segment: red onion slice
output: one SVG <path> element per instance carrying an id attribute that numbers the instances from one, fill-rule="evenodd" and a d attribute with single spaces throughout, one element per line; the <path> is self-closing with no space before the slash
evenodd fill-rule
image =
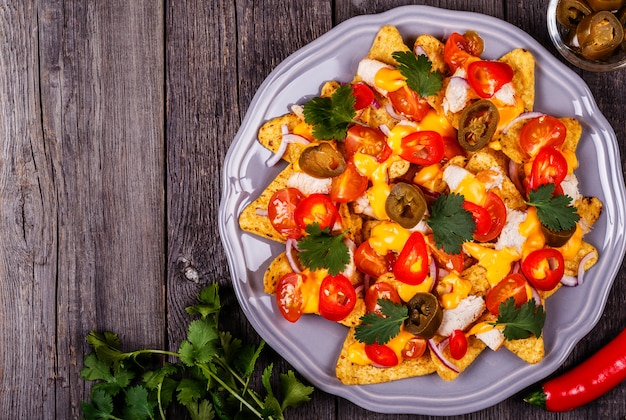
<path id="1" fill-rule="evenodd" d="M 530 119 L 538 117 L 545 115 L 544 113 L 538 112 L 526 112 L 521 114 L 510 122 L 503 128 L 502 133 L 504 134 L 514 125 L 518 122 L 523 120 Z"/>
<path id="2" fill-rule="evenodd" d="M 433 338 L 428 340 L 429 347 L 439 360 L 447 367 L 452 370 L 456 373 L 460 373 L 459 369 L 451 362 L 449 361 L 443 353 L 443 349 L 448 346 L 449 341 L 448 337 L 439 343 L 436 343 Z"/>
<path id="3" fill-rule="evenodd" d="M 298 135 L 288 132 L 288 129 L 287 125 L 282 125 L 282 135 L 281 142 L 277 151 L 266 162 L 267 166 L 271 167 L 277 164 L 286 152 L 289 143 L 294 143 L 307 144 L 309 143 L 308 139 Z"/>
<path id="4" fill-rule="evenodd" d="M 402 115 L 397 112 L 396 111 L 390 103 L 389 103 L 385 105 L 385 109 L 389 115 L 393 118 L 397 120 L 407 120 L 409 119 Z"/>
<path id="5" fill-rule="evenodd" d="M 296 244 L 296 240 L 289 237 L 286 241 L 286 256 L 292 271 L 296 273 L 300 273 L 301 271 L 298 264 L 296 259 L 295 252 L 297 252 Z"/>
<path id="6" fill-rule="evenodd" d="M 593 252 L 589 252 L 589 253 L 582 257 L 578 266 L 578 270 L 577 275 L 578 279 L 577 281 L 577 285 L 579 285 L 583 284 L 584 280 L 585 269 L 584 267 L 588 261 L 594 257 L 595 256 Z"/>

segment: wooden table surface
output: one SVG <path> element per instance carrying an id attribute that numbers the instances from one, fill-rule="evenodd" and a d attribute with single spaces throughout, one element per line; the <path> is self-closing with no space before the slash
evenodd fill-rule
<path id="1" fill-rule="evenodd" d="M 292 53 L 352 16 L 382 12 L 404 4 L 426 4 L 450 9 L 480 12 L 506 20 L 531 34 L 555 55 L 546 30 L 546 0 L 439 0 L 410 2 L 397 0 L 285 0 L 95 1 L 73 0 L 0 0 L 0 299 L 0 419 L 80 419 L 80 403 L 88 398 L 89 385 L 79 377 L 84 355 L 90 351 L 84 338 L 91 329 L 116 331 L 127 349 L 147 347 L 177 349 L 191 318 L 184 311 L 203 286 L 216 279 L 222 286 L 230 330 L 252 343 L 260 340 L 239 309 L 229 278 L 228 264 L 218 232 L 217 214 L 221 193 L 222 162 L 257 88 L 274 67 Z M 493 407 L 458 418 L 479 419 L 617 419 L 626 417 L 626 383 L 584 408 L 565 414 L 547 414 L 525 404 L 518 394 Z M 623 264 L 597 327 L 577 345 L 559 372 L 584 360 L 615 336 L 626 324 L 626 271 Z M 602 111 L 616 131 L 622 156 L 626 156 L 625 70 L 603 75 L 576 70 L 590 87 Z M 343 399 L 316 390 L 310 403 L 286 413 L 288 419 L 336 419 L 343 418 L 402 419 L 427 417 L 370 413 Z M 267 347 L 260 363 L 274 362 L 281 371 L 290 367 Z M 200 275 L 198 283 L 189 279 L 187 268 Z M 621 261 L 622 255 L 601 256 Z"/>

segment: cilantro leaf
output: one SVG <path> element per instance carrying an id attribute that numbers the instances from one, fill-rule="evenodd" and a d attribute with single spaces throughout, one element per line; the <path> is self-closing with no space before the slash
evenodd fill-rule
<path id="1" fill-rule="evenodd" d="M 355 329 L 355 338 L 359 341 L 367 345 L 376 343 L 385 344 L 399 333 L 403 323 L 408 317 L 408 308 L 401 304 L 397 304 L 388 299 L 378 299 L 377 302 L 380 307 L 380 311 L 384 316 L 377 315 L 375 312 L 368 312 L 360 318 L 361 322 Z"/>
<path id="2" fill-rule="evenodd" d="M 312 270 L 327 269 L 330 275 L 336 275 L 343 271 L 350 260 L 349 250 L 346 244 L 343 242 L 344 234 L 332 235 L 329 228 L 321 229 L 319 223 L 316 222 L 310 225 L 307 225 L 305 230 L 306 235 L 298 241 L 297 246 L 300 251 L 299 256 L 301 263 Z"/>
<path id="3" fill-rule="evenodd" d="M 433 231 L 436 246 L 442 249 L 449 254 L 457 254 L 461 252 L 461 247 L 464 242 L 472 240 L 476 226 L 471 213 L 463 208 L 464 198 L 461 194 L 452 193 L 448 195 L 441 194 L 433 204 L 430 217 L 427 219 L 427 223 Z"/>
<path id="4" fill-rule="evenodd" d="M 355 106 L 355 100 L 352 87 L 348 84 L 343 84 L 329 97 L 316 97 L 307 102 L 303 108 L 303 112 L 306 123 L 310 124 L 313 128 L 312 135 L 319 140 L 332 140 L 330 139 L 342 140 L 346 137 L 348 126 L 354 119 L 356 115 Z"/>
<path id="5" fill-rule="evenodd" d="M 91 395 L 91 402 L 88 403 L 84 402 L 81 403 L 81 410 L 85 416 L 85 419 L 89 420 L 94 419 L 102 419 L 111 418 L 114 411 L 113 398 L 104 391 L 97 389 L 93 389 Z"/>
<path id="6" fill-rule="evenodd" d="M 424 55 L 420 55 L 416 56 L 412 51 L 396 51 L 391 56 L 399 63 L 397 67 L 401 74 L 406 78 L 406 82 L 408 86 L 422 97 L 433 96 L 442 88 L 442 74 L 436 70 L 431 72 L 432 66 L 431 61 Z"/>
<path id="7" fill-rule="evenodd" d="M 496 321 L 493 325 L 505 325 L 503 332 L 506 339 L 512 340 L 528 338 L 532 333 L 539 339 L 546 319 L 546 314 L 542 305 L 537 305 L 534 297 L 518 308 L 513 297 L 509 297 L 506 301 L 501 303 L 499 307 L 500 312 Z"/>
<path id="8" fill-rule="evenodd" d="M 313 387 L 305 385 L 297 379 L 292 371 L 288 371 L 287 373 L 281 373 L 280 376 L 279 388 L 283 399 L 281 405 L 281 409 L 284 410 L 289 407 L 296 407 L 306 402 L 310 401 L 310 396 L 314 390 Z"/>
<path id="9" fill-rule="evenodd" d="M 541 223 L 549 229 L 555 231 L 566 230 L 574 228 L 580 219 L 576 207 L 571 205 L 572 198 L 562 194 L 554 194 L 555 189 L 555 185 L 551 183 L 539 186 L 537 189 L 529 191 L 529 199 L 526 204 L 536 207 L 537 215 Z"/>
<path id="10" fill-rule="evenodd" d="M 125 412 L 125 418 L 141 420 L 152 418 L 153 411 L 156 404 L 155 400 L 150 402 L 147 389 L 140 385 L 137 385 L 130 388 L 126 391 L 125 400 L 127 406 Z"/>

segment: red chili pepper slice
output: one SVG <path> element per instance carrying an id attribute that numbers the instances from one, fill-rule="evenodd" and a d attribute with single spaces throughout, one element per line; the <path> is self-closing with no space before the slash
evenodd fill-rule
<path id="1" fill-rule="evenodd" d="M 560 186 L 561 182 L 565 179 L 568 171 L 568 167 L 567 160 L 560 151 L 553 147 L 543 147 L 538 153 L 533 161 L 531 170 L 528 181 L 528 186 L 530 190 L 537 189 L 539 186 L 552 183 L 556 186 Z"/>
<path id="2" fill-rule="evenodd" d="M 401 151 L 400 156 L 409 162 L 424 166 L 428 166 L 439 162 L 444 156 L 444 143 L 441 134 L 435 131 L 425 130 L 412 133 L 401 139 Z"/>
<path id="3" fill-rule="evenodd" d="M 413 232 L 405 244 L 398 257 L 394 265 L 393 270 L 394 276 L 399 280 L 407 284 L 414 285 L 421 284 L 425 279 L 429 272 L 429 266 L 427 246 L 423 234 L 419 232 Z"/>
<path id="4" fill-rule="evenodd" d="M 522 261 L 521 267 L 522 271 L 527 279 L 536 289 L 546 291 L 551 290 L 558 285 L 564 274 L 565 265 L 563 256 L 557 249 L 551 248 L 546 248 L 533 251 Z"/>

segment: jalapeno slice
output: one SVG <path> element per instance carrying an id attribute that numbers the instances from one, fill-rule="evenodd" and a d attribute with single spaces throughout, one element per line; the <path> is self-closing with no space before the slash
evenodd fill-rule
<path id="1" fill-rule="evenodd" d="M 391 190 L 385 202 L 385 210 L 390 219 L 396 222 L 406 229 L 410 229 L 419 223 L 425 213 L 427 206 L 426 200 L 424 194 L 420 188 L 404 182 L 398 182 Z"/>
<path id="2" fill-rule="evenodd" d="M 558 23 L 571 28 L 575 28 L 584 17 L 592 13 L 593 11 L 589 5 L 584 0 L 560 0 L 557 6 L 556 15 Z"/>
<path id="3" fill-rule="evenodd" d="M 443 312 L 439 304 L 436 296 L 427 292 L 421 292 L 415 294 L 407 304 L 408 310 L 408 318 L 405 322 L 405 329 L 412 334 L 420 336 L 426 339 L 430 339 L 435 335 L 442 321 L 443 316 Z"/>
<path id="4" fill-rule="evenodd" d="M 586 58 L 592 60 L 605 58 L 613 53 L 616 48 L 620 46 L 624 39 L 624 28 L 616 16 L 612 13 L 608 11 L 599 11 L 591 14 L 582 19 L 576 29 L 576 33 L 580 45 L 581 55 Z"/>
<path id="5" fill-rule="evenodd" d="M 548 228 L 542 224 L 541 226 L 547 245 L 551 247 L 557 248 L 563 246 L 572 237 L 576 230 L 576 226 L 570 229 L 555 231 Z"/>
<path id="6" fill-rule="evenodd" d="M 469 151 L 475 151 L 485 146 L 491 139 L 496 130 L 499 120 L 499 113 L 496 107 L 491 101 L 484 99 L 475 102 L 466 108 L 461 115 L 459 122 L 458 135 L 458 140 L 462 147 Z"/>
<path id="7" fill-rule="evenodd" d="M 342 155 L 330 144 L 326 142 L 323 142 L 307 148 L 301 153 L 299 160 L 300 168 L 307 174 L 317 178 L 325 178 L 337 176 L 344 172 L 346 166 L 346 162 Z"/>
<path id="8" fill-rule="evenodd" d="M 587 0 L 587 4 L 595 11 L 610 11 L 618 9 L 624 5 L 624 0 Z"/>

